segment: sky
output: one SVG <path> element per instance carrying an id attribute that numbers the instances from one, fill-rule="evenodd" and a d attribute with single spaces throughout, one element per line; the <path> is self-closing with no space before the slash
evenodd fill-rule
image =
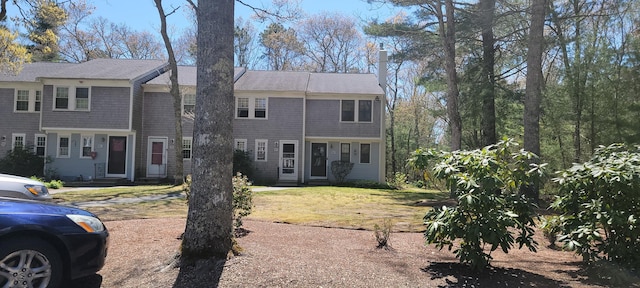
<path id="1" fill-rule="evenodd" d="M 139 31 L 145 30 L 150 31 L 157 31 L 159 26 L 159 19 L 155 5 L 153 0 L 92 0 L 93 4 L 96 8 L 94 15 L 102 16 L 117 24 L 125 23 L 132 28 Z M 323 11 L 334 12 L 339 12 L 348 16 L 353 16 L 359 19 L 365 19 L 376 18 L 385 19 L 393 13 L 392 8 L 388 6 L 382 6 L 379 4 L 369 4 L 364 0 L 302 0 L 301 5 L 302 10 L 309 14 L 316 14 Z M 190 22 L 188 12 L 181 10 L 172 15 L 168 19 L 168 24 L 179 30 L 185 28 Z M 249 19 L 252 13 L 251 9 L 236 2 L 235 7 L 235 18 L 240 17 L 245 19 Z M 170 11 L 172 7 L 186 8 L 188 4 L 185 0 L 163 0 L 163 4 L 165 12 Z M 262 7 L 271 3 L 271 0 L 244 0 L 245 3 Z"/>

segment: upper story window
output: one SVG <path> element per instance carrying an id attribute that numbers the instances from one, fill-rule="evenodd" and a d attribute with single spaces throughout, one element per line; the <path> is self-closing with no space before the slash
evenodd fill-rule
<path id="1" fill-rule="evenodd" d="M 25 146 L 25 134 L 21 134 L 15 133 L 13 134 L 12 135 L 12 149 L 23 149 Z"/>
<path id="2" fill-rule="evenodd" d="M 91 95 L 90 88 L 86 87 L 76 87 L 74 88 L 59 86 L 54 89 L 54 110 L 79 110 L 83 111 L 90 110 Z"/>
<path id="3" fill-rule="evenodd" d="M 341 122 L 372 122 L 372 108 L 373 100 L 341 100 Z"/>
<path id="4" fill-rule="evenodd" d="M 192 138 L 190 137 L 184 137 L 182 141 L 182 151 L 183 159 L 191 159 L 192 157 Z"/>
<path id="5" fill-rule="evenodd" d="M 195 113 L 196 95 L 194 94 L 185 94 L 183 97 L 183 114 L 191 114 Z"/>
<path id="6" fill-rule="evenodd" d="M 236 97 L 236 118 L 261 119 L 267 119 L 268 102 L 268 98 L 256 98 L 240 97 Z"/>
<path id="7" fill-rule="evenodd" d="M 41 105 L 41 91 L 37 90 L 25 90 L 27 89 L 22 90 L 18 89 L 19 90 L 15 90 L 15 99 L 14 112 L 36 112 L 40 111 Z"/>

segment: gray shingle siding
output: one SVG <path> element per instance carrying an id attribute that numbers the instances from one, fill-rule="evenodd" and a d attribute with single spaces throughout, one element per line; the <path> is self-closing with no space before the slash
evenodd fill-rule
<path id="1" fill-rule="evenodd" d="M 247 139 L 247 150 L 252 152 L 252 158 L 255 154 L 256 139 L 268 140 L 267 151 L 267 161 L 254 161 L 254 178 L 259 182 L 273 183 L 278 178 L 279 152 L 275 148 L 275 143 L 284 140 L 298 140 L 297 152 L 299 156 L 298 164 L 298 171 L 302 171 L 301 161 L 302 157 L 301 151 L 304 142 L 303 135 L 303 98 L 285 98 L 269 97 L 268 102 L 268 120 L 254 119 L 234 119 L 233 124 L 234 134 L 234 139 Z"/>
<path id="2" fill-rule="evenodd" d="M 306 135 L 310 137 L 336 137 L 369 138 L 380 137 L 380 101 L 373 101 L 372 118 L 373 122 L 367 123 L 358 122 L 352 123 L 344 122 L 340 122 L 340 100 L 316 100 L 308 99 L 306 106 L 307 111 L 306 116 Z"/>
<path id="3" fill-rule="evenodd" d="M 12 138 L 13 133 L 25 134 L 25 144 L 29 146 L 33 145 L 35 134 L 41 134 L 39 131 L 39 112 L 14 112 L 15 103 L 14 102 L 15 89 L 0 89 L 0 123 L 5 123 L 5 125 L 0 125 L 0 157 L 4 157 L 5 153 L 11 149 L 13 139 Z"/>
<path id="4" fill-rule="evenodd" d="M 130 87 L 109 87 L 91 86 L 90 111 L 67 111 L 53 110 L 54 101 L 53 96 L 53 86 L 49 85 L 45 85 L 43 91 L 43 102 L 42 127 L 57 128 L 96 129 L 116 129 L 129 130 Z"/>

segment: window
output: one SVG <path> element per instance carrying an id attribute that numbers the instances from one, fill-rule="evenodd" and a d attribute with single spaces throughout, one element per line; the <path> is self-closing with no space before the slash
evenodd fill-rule
<path id="1" fill-rule="evenodd" d="M 194 94 L 185 94 L 183 97 L 183 114 L 191 114 L 195 112 L 196 95 Z"/>
<path id="2" fill-rule="evenodd" d="M 341 100 L 341 122 L 372 122 L 372 108 L 373 100 Z"/>
<path id="3" fill-rule="evenodd" d="M 58 139 L 58 150 L 57 157 L 60 158 L 69 158 L 70 154 L 69 153 L 70 141 L 70 137 L 68 136 L 59 136 Z"/>
<path id="4" fill-rule="evenodd" d="M 29 98 L 30 91 L 28 90 L 17 90 L 16 101 L 16 105 L 15 110 L 18 111 L 28 111 L 29 109 Z"/>
<path id="5" fill-rule="evenodd" d="M 370 163 L 370 151 L 371 145 L 369 144 L 360 144 L 360 163 Z"/>
<path id="6" fill-rule="evenodd" d="M 347 162 L 351 162 L 350 157 L 350 144 L 348 143 L 341 143 L 341 148 L 340 161 Z"/>
<path id="7" fill-rule="evenodd" d="M 86 111 L 90 109 L 91 91 L 89 87 L 55 87 L 54 104 L 54 110 L 75 110 Z"/>
<path id="8" fill-rule="evenodd" d="M 41 91 L 37 90 L 35 92 L 35 104 L 34 111 L 41 111 L 42 93 Z"/>
<path id="9" fill-rule="evenodd" d="M 192 157 L 192 138 L 183 138 L 182 143 L 182 151 L 183 159 L 191 159 Z"/>
<path id="10" fill-rule="evenodd" d="M 245 151 L 247 150 L 247 145 L 246 145 L 247 140 L 245 139 L 235 139 L 235 141 L 234 150 L 238 150 Z"/>
<path id="11" fill-rule="evenodd" d="M 267 100 L 266 98 L 256 98 L 255 101 L 255 113 L 254 111 L 255 118 L 266 118 Z"/>
<path id="12" fill-rule="evenodd" d="M 93 150 L 94 135 L 82 135 L 81 138 L 81 142 L 82 146 L 80 158 L 89 158 L 91 157 L 91 153 Z"/>
<path id="13" fill-rule="evenodd" d="M 267 161 L 267 140 L 262 140 L 258 139 L 260 140 L 256 140 L 256 152 L 255 157 L 256 161 Z"/>
<path id="14" fill-rule="evenodd" d="M 236 118 L 259 119 L 267 119 L 268 102 L 268 98 L 259 98 L 238 97 L 236 100 Z"/>
<path id="15" fill-rule="evenodd" d="M 12 134 L 12 149 L 23 149 L 25 146 L 25 134 Z"/>
<path id="16" fill-rule="evenodd" d="M 371 122 L 372 117 L 372 101 L 370 100 L 359 100 L 358 103 L 359 103 L 358 108 L 358 121 L 361 122 Z"/>
<path id="17" fill-rule="evenodd" d="M 248 118 L 249 116 L 249 99 L 247 98 L 237 98 L 237 117 L 240 118 Z"/>
<path id="18" fill-rule="evenodd" d="M 37 134 L 36 136 L 35 134 L 35 139 L 34 143 L 35 143 L 34 147 L 34 151 L 36 155 L 43 157 L 45 156 L 46 150 L 46 136 L 41 134 Z"/>
<path id="19" fill-rule="evenodd" d="M 78 110 L 88 110 L 89 108 L 89 88 L 84 87 L 86 88 L 76 88 L 75 91 L 76 91 L 75 96 L 75 109 Z"/>
<path id="20" fill-rule="evenodd" d="M 355 101 L 353 100 L 342 100 L 341 107 L 341 121 L 347 122 L 351 122 L 355 121 L 354 113 L 355 109 Z"/>
<path id="21" fill-rule="evenodd" d="M 55 109 L 69 109 L 68 105 L 69 95 L 69 88 L 67 87 L 56 87 L 55 100 Z"/>

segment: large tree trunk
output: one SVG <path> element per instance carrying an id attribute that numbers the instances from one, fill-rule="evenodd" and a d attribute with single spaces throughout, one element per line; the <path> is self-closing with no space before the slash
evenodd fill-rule
<path id="1" fill-rule="evenodd" d="M 524 123 L 524 149 L 537 155 L 540 155 L 540 139 L 539 124 L 542 94 L 543 79 L 542 68 L 542 56 L 544 44 L 544 21 L 546 2 L 545 0 L 532 0 L 531 9 L 531 24 L 529 33 L 529 37 L 527 57 L 527 70 L 524 113 L 523 117 Z M 537 184 L 527 187 L 524 191 L 529 198 L 538 201 L 539 197 L 539 188 Z"/>
<path id="2" fill-rule="evenodd" d="M 485 146 L 497 143 L 496 128 L 495 103 L 495 74 L 494 70 L 495 58 L 494 42 L 493 23 L 495 7 L 495 0 L 480 0 L 479 4 L 480 10 L 479 16 L 482 29 L 483 61 L 482 68 L 483 68 L 482 91 L 482 144 Z"/>
<path id="3" fill-rule="evenodd" d="M 178 79 L 178 66 L 170 39 L 168 35 L 167 28 L 166 17 L 167 17 L 162 6 L 162 0 L 154 0 L 160 16 L 161 24 L 161 34 L 167 51 L 170 71 L 170 93 L 173 99 L 175 126 L 175 140 L 173 144 L 174 146 L 175 162 L 174 183 L 176 185 L 181 185 L 184 180 L 182 146 L 182 102 Z"/>
<path id="4" fill-rule="evenodd" d="M 180 273 L 174 287 L 216 287 L 220 271 L 212 268 L 220 268 L 220 261 L 224 261 L 232 247 L 232 123 L 234 107 L 233 85 L 234 69 L 233 63 L 234 0 L 198 1 L 197 13 L 198 25 L 197 48 L 197 90 L 193 142 L 193 176 L 186 227 L 181 249 Z"/>
<path id="5" fill-rule="evenodd" d="M 442 15 L 438 15 L 440 24 L 440 30 L 446 59 L 445 63 L 447 90 L 447 99 L 446 104 L 451 136 L 450 148 L 453 151 L 461 149 L 462 129 L 462 125 L 460 115 L 458 110 L 459 92 L 457 84 L 456 57 L 455 45 L 456 41 L 455 36 L 455 30 L 454 7 L 453 0 L 445 0 L 446 22 L 443 19 Z"/>

